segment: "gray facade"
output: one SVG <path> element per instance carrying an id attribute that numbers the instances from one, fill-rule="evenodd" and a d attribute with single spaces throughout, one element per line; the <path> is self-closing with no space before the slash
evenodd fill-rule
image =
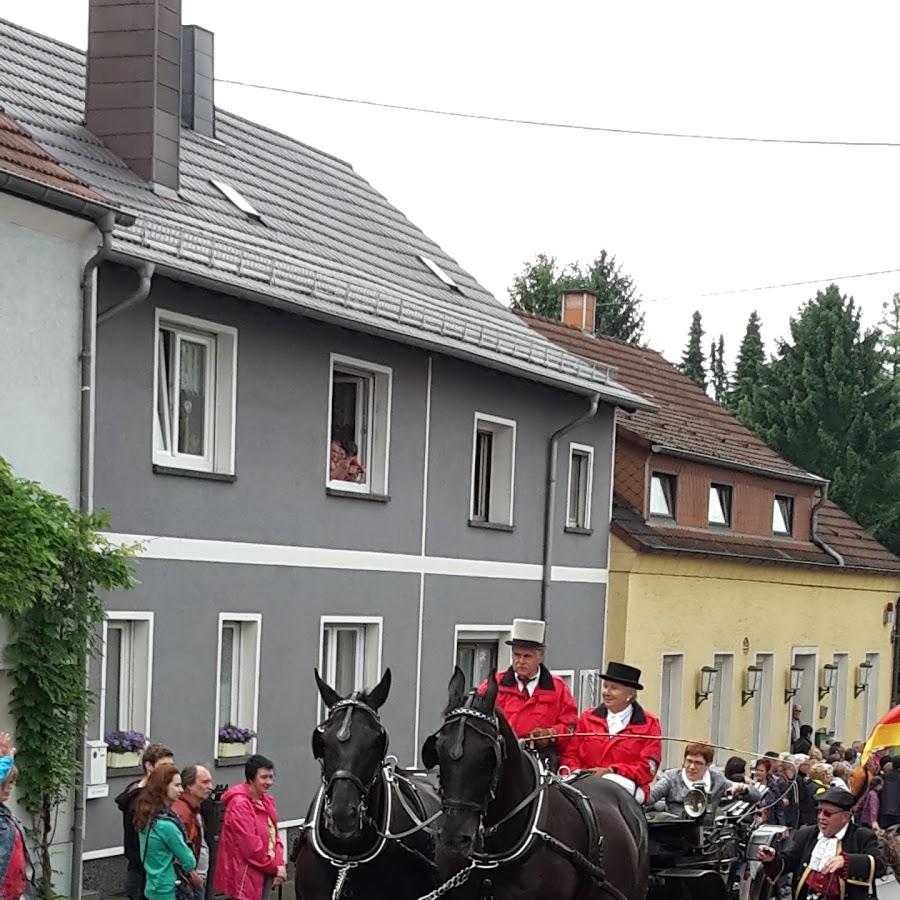
<path id="1" fill-rule="evenodd" d="M 96 506 L 112 509 L 115 534 L 176 537 L 181 541 L 147 541 L 134 591 L 108 598 L 110 611 L 154 612 L 150 737 L 172 745 L 180 762 L 211 760 L 215 744 L 218 619 L 222 612 L 260 614 L 258 748 L 278 764 L 277 792 L 281 818 L 290 822 L 303 817 L 319 776 L 308 743 L 320 712 L 311 672 L 321 661 L 321 617 L 381 617 L 381 668 L 391 666 L 395 681 L 384 713 L 393 751 L 405 764 L 415 761 L 418 746 L 437 724 L 455 657 L 456 626 L 505 626 L 514 617 L 539 615 L 546 452 L 551 433 L 586 409 L 585 398 L 457 360 L 156 277 L 149 300 L 101 325 L 98 332 Z M 152 466 L 153 360 L 157 309 L 192 316 L 237 328 L 236 458 L 234 480 L 213 480 L 188 473 L 162 474 Z M 567 568 L 550 588 L 548 665 L 576 672 L 601 666 L 614 410 L 602 404 L 597 416 L 564 439 L 560 455 L 554 565 Z M 328 439 L 329 354 L 338 353 L 392 368 L 389 501 L 327 495 L 324 476 Z M 469 525 L 475 412 L 516 420 L 514 530 L 480 528 Z M 592 500 L 594 529 L 591 534 L 564 533 L 569 440 L 595 447 Z M 121 820 L 111 800 L 132 777 L 109 770 L 109 797 L 88 800 L 87 859 L 111 853 L 121 844 Z M 105 267 L 99 285 L 101 310 L 124 294 L 134 274 L 116 267 Z M 215 765 L 214 778 L 222 784 L 240 778 L 240 767 Z M 319 549 L 351 551 L 346 557 L 317 559 Z M 267 565 L 261 555 L 273 552 L 278 562 Z M 294 559 L 289 548 L 303 548 L 304 556 Z"/>

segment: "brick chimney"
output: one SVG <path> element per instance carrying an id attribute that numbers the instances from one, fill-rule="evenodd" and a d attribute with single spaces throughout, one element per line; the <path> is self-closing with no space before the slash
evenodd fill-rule
<path id="1" fill-rule="evenodd" d="M 86 103 L 86 126 L 138 175 L 155 186 L 177 190 L 179 183 L 181 23 L 181 0 L 90 0 Z"/>
<path id="2" fill-rule="evenodd" d="M 181 61 L 182 78 L 181 87 L 181 125 L 208 137 L 215 137 L 214 74 L 214 37 L 213 33 L 198 26 L 191 25 L 182 27 Z"/>
<path id="3" fill-rule="evenodd" d="M 579 289 L 564 291 L 561 296 L 561 315 L 563 323 L 580 329 L 593 335 L 595 328 L 596 302 L 596 292 Z"/>

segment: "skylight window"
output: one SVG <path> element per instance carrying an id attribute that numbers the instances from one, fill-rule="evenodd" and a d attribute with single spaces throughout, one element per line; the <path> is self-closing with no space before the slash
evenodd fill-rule
<path id="1" fill-rule="evenodd" d="M 429 270 L 442 282 L 449 287 L 459 290 L 459 287 L 452 277 L 443 270 L 435 261 L 428 257 L 420 254 L 418 257 Z"/>
<path id="2" fill-rule="evenodd" d="M 210 179 L 210 183 L 220 191 L 224 197 L 240 210 L 250 217 L 261 220 L 261 215 L 246 198 L 241 195 L 237 190 L 227 183 L 214 179 Z"/>

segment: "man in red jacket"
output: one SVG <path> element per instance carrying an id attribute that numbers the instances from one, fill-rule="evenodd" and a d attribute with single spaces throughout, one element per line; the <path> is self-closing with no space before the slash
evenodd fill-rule
<path id="1" fill-rule="evenodd" d="M 530 739 L 530 744 L 536 748 L 551 768 L 556 768 L 560 756 L 556 744 L 558 736 L 573 731 L 577 717 L 577 707 L 568 686 L 562 678 L 552 675 L 543 663 L 545 650 L 545 622 L 538 620 L 514 619 L 510 644 L 512 648 L 512 665 L 504 672 L 496 673 L 498 685 L 497 705 L 518 737 Z M 487 681 L 479 687 L 479 692 L 485 692 Z"/>
<path id="2" fill-rule="evenodd" d="M 574 732 L 591 734 L 567 739 L 563 748 L 561 763 L 573 770 L 590 770 L 617 782 L 642 804 L 658 768 L 662 753 L 661 730 L 659 720 L 636 702 L 637 691 L 642 690 L 640 669 L 621 663 L 611 661 L 602 677 L 602 705 L 581 714 Z"/>

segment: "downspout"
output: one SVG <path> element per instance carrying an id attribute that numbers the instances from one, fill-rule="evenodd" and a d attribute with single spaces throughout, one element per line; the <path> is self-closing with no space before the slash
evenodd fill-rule
<path id="1" fill-rule="evenodd" d="M 102 242 L 96 253 L 85 264 L 81 278 L 82 332 L 80 359 L 81 367 L 81 393 L 79 500 L 79 509 L 84 513 L 91 513 L 93 509 L 94 390 L 95 316 L 96 301 L 95 274 L 100 264 L 110 256 L 115 215 L 111 212 L 103 215 L 96 223 L 102 235 Z M 73 796 L 72 852 L 69 896 L 77 900 L 82 893 L 85 810 L 84 766 L 85 752 L 85 722 L 79 722 L 75 751 L 77 776 Z M 83 658 L 82 665 L 87 680 L 87 659 Z"/>
<path id="2" fill-rule="evenodd" d="M 545 492 L 543 548 L 543 566 L 540 599 L 540 618 L 546 622 L 552 567 L 552 559 L 555 527 L 554 529 L 558 459 L 558 449 L 560 440 L 567 434 L 580 425 L 595 416 L 600 402 L 600 394 L 594 394 L 591 398 L 588 410 L 555 432 L 551 436 L 548 447 Z"/>
<path id="3" fill-rule="evenodd" d="M 835 560 L 838 566 L 845 567 L 846 563 L 843 557 L 823 540 L 819 536 L 817 532 L 817 518 L 819 509 L 827 499 L 829 486 L 830 482 L 825 481 L 820 490 L 820 494 L 819 498 L 812 507 L 811 518 L 811 538 L 812 542 Z"/>
<path id="4" fill-rule="evenodd" d="M 98 326 L 105 323 L 110 319 L 145 300 L 149 294 L 155 269 L 155 263 L 144 262 L 138 267 L 139 283 L 134 292 L 113 306 L 98 315 L 96 321 Z"/>

